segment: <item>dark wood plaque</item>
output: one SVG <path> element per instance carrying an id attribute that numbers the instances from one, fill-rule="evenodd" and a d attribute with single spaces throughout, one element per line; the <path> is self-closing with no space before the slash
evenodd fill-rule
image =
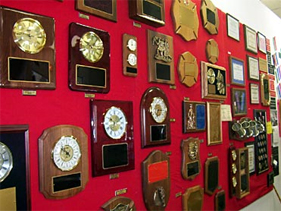
<path id="1" fill-rule="evenodd" d="M 165 1 L 163 0 L 129 0 L 129 14 L 130 18 L 144 23 L 152 26 L 157 27 L 164 26 L 165 24 Z"/>
<path id="2" fill-rule="evenodd" d="M 134 202 L 134 201 L 127 197 L 119 196 L 118 196 L 111 198 L 111 199 L 101 206 L 103 210 L 108 211 L 117 211 L 122 210 L 127 211 L 135 211 L 136 209 Z"/>
<path id="3" fill-rule="evenodd" d="M 224 211 L 225 209 L 225 192 L 226 191 L 222 190 L 218 192 L 215 197 L 215 211 Z"/>
<path id="4" fill-rule="evenodd" d="M 200 155 L 200 142 L 198 138 L 189 138 L 185 140 L 182 140 L 181 144 L 182 156 L 182 164 L 181 173 L 183 178 L 185 179 L 189 179 L 193 180 L 200 172 L 201 168 Z"/>
<path id="5" fill-rule="evenodd" d="M 56 74 L 55 51 L 55 24 L 53 18 L 4 7 L 0 6 L 0 11 L 0 86 L 3 87 L 10 88 L 33 89 L 56 89 Z M 33 33 L 34 28 L 27 26 L 22 28 L 18 27 L 22 22 L 28 23 L 41 29 L 42 34 L 39 35 L 38 31 L 35 32 L 32 40 L 27 33 Z M 26 33 L 26 36 L 22 36 L 20 39 L 17 37 L 21 33 Z M 41 47 L 36 48 L 39 42 Z M 34 45 L 34 39 L 36 42 Z"/>
<path id="6" fill-rule="evenodd" d="M 5 163 L 6 161 L 2 159 L 3 148 L 3 144 L 11 152 L 12 166 L 8 175 L 4 178 L 0 179 L 0 191 L 1 199 L 0 210 L 7 210 L 7 208 L 15 207 L 18 210 L 31 210 L 31 204 L 30 181 L 29 142 L 29 125 L 0 125 L 0 136 L 1 152 L 0 156 L 2 164 L 0 168 L 2 177 L 3 170 L 5 172 L 4 166 L 7 167 Z M 10 197 L 6 195 L 6 193 L 10 193 L 14 188 L 14 200 L 9 200 Z M 4 204 L 9 201 L 11 201 L 16 204 Z M 4 202 L 2 199 L 3 196 L 2 193 L 6 196 Z"/>
<path id="7" fill-rule="evenodd" d="M 116 0 L 76 0 L 76 9 L 80 11 L 95 15 L 112 21 L 117 22 L 117 15 L 116 4 Z"/>
<path id="8" fill-rule="evenodd" d="M 229 163 L 228 161 L 229 169 L 229 194 L 230 198 L 236 195 L 237 179 L 237 174 L 238 176 L 237 170 L 237 166 L 236 162 L 238 158 L 237 157 L 237 152 L 235 147 L 233 146 L 232 145 L 229 149 Z"/>
<path id="9" fill-rule="evenodd" d="M 123 74 L 127 76 L 129 76 L 136 77 L 138 72 L 137 69 L 138 66 L 137 61 L 137 37 L 127 34 L 123 34 Z"/>
<path id="10" fill-rule="evenodd" d="M 155 87 L 151 87 L 146 90 L 142 97 L 141 104 L 141 127 L 142 147 L 147 147 L 159 145 L 170 144 L 171 142 L 170 133 L 170 116 L 169 103 L 165 93 L 159 88 Z M 152 115 L 156 116 L 155 117 L 158 121 L 158 117 L 162 117 L 160 121 L 156 122 Z M 159 101 L 159 103 L 156 102 Z M 165 108 L 166 105 L 166 110 Z"/>
<path id="11" fill-rule="evenodd" d="M 205 189 L 204 187 L 205 193 L 206 193 L 209 195 L 213 195 L 219 185 L 219 160 L 217 156 L 213 157 L 207 158 L 207 161 L 205 163 Z"/>
<path id="12" fill-rule="evenodd" d="M 161 33 L 155 32 L 157 31 L 148 30 L 147 33 L 148 60 L 149 82 L 163 83 L 172 85 L 175 84 L 174 67 L 174 58 L 173 41 L 173 37 Z"/>
<path id="13" fill-rule="evenodd" d="M 192 210 L 201 211 L 202 209 L 204 197 L 204 192 L 203 188 L 198 185 L 187 189 L 185 193 L 184 193 L 182 197 L 183 211 L 190 211 Z"/>
<path id="14" fill-rule="evenodd" d="M 169 158 L 166 154 L 159 150 L 154 150 L 156 151 L 151 152 L 147 158 L 142 162 L 142 179 L 143 197 L 145 205 L 148 210 L 164 210 L 167 205 L 169 199 L 170 193 L 170 163 Z"/>
<path id="15" fill-rule="evenodd" d="M 91 100 L 90 103 L 91 113 L 90 118 L 91 116 L 92 160 L 92 176 L 98 176 L 120 172 L 129 170 L 133 170 L 135 166 L 134 161 L 134 147 L 133 124 L 133 103 L 130 101 L 99 100 Z"/>
<path id="16" fill-rule="evenodd" d="M 69 86 L 72 90 L 88 92 L 108 93 L 110 90 L 110 36 L 108 32 L 97 29 L 87 26 L 76 23 L 71 23 L 69 27 Z M 83 46 L 88 44 L 88 46 Z M 91 49 L 91 53 L 89 49 Z"/>
<path id="17" fill-rule="evenodd" d="M 43 131 L 43 134 L 39 138 L 39 165 L 40 187 L 40 191 L 46 198 L 51 199 L 62 199 L 67 198 L 73 196 L 82 191 L 85 187 L 88 181 L 88 137 L 85 133 L 83 129 L 79 127 L 70 125 L 59 125 L 57 126 L 51 127 Z M 56 143 L 66 137 L 71 137 L 73 142 L 74 138 L 75 139 L 80 152 L 80 157 L 77 164 L 72 169 L 66 170 L 62 170 L 58 168 L 55 162 L 54 154 Z M 70 149 L 71 142 L 60 142 L 66 145 L 60 149 L 60 157 L 64 154 L 73 158 L 77 155 L 70 156 L 74 150 L 74 148 Z M 68 159 L 62 159 L 67 166 Z"/>

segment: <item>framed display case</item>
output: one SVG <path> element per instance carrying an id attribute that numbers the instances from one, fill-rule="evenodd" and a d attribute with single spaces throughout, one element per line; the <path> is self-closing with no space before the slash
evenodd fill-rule
<path id="1" fill-rule="evenodd" d="M 207 102 L 207 145 L 213 145 L 222 144 L 222 131 L 221 112 L 221 105 L 220 103 L 212 102 Z"/>
<path id="2" fill-rule="evenodd" d="M 259 80 L 259 62 L 257 58 L 255 57 L 253 57 L 249 55 L 247 55 L 247 62 L 248 72 L 248 76 L 250 80 Z"/>
<path id="3" fill-rule="evenodd" d="M 261 34 L 263 33 L 258 32 L 257 34 L 258 40 L 258 45 L 259 51 L 264 52 L 262 53 L 266 54 L 266 39 L 265 35 Z"/>
<path id="4" fill-rule="evenodd" d="M 237 41 L 240 41 L 240 24 L 239 20 L 234 17 L 231 15 L 227 13 L 226 15 L 227 29 L 227 33 L 228 37 L 229 37 Z"/>
<path id="5" fill-rule="evenodd" d="M 244 25 L 244 31 L 245 43 L 245 47 L 247 51 L 257 54 L 257 44 L 256 31 L 248 26 L 244 24 L 243 27 Z"/>
<path id="6" fill-rule="evenodd" d="M 249 170 L 249 174 L 251 175 L 255 173 L 255 144 L 252 140 L 252 142 L 247 142 L 245 143 L 245 147 L 249 148 L 248 149 L 248 157 L 249 165 L 248 163 Z"/>
<path id="7" fill-rule="evenodd" d="M 262 73 L 260 76 L 260 88 L 261 102 L 263 106 L 270 106 L 271 97 L 270 96 L 270 86 L 269 88 L 270 83 L 268 74 Z"/>
<path id="8" fill-rule="evenodd" d="M 231 88 L 232 102 L 232 112 L 233 116 L 240 116 L 247 115 L 247 104 L 246 89 L 242 88 Z"/>
<path id="9" fill-rule="evenodd" d="M 231 81 L 230 79 L 231 84 L 242 86 L 245 86 L 245 74 L 244 61 L 241 59 L 231 56 L 229 58 L 230 77 Z"/>

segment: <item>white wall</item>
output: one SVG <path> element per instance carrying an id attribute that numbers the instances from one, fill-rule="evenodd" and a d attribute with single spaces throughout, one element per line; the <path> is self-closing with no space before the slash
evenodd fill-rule
<path id="1" fill-rule="evenodd" d="M 214 5 L 225 13 L 229 13 L 239 20 L 241 24 L 245 24 L 254 29 L 262 33 L 271 40 L 271 49 L 273 50 L 272 38 L 276 36 L 277 44 L 277 48 L 281 50 L 281 19 L 271 11 L 264 5 L 258 0 L 212 0 Z M 274 190 L 272 191 L 248 206 L 242 209 L 242 211 L 263 210 L 270 211 L 281 210 L 281 205 L 276 194 Z M 274 178 L 274 184 L 280 196 L 281 194 L 281 175 Z M 279 162 L 281 162 L 281 150 L 280 144 L 281 140 L 279 136 L 278 144 L 279 148 Z M 281 167 L 281 164 L 279 163 L 279 168 Z M 281 173 L 280 168 L 279 171 Z"/>

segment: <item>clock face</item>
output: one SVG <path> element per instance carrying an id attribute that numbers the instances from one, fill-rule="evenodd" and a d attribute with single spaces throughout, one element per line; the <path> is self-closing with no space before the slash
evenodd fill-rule
<path id="1" fill-rule="evenodd" d="M 35 54 L 39 52 L 44 48 L 46 41 L 46 34 L 40 22 L 32 18 L 23 18 L 19 20 L 14 24 L 12 34 L 14 42 L 18 45 L 19 48 L 25 52 L 32 54 Z"/>
<path id="2" fill-rule="evenodd" d="M 1 142 L 0 143 L 0 182 L 4 181 L 4 180 L 9 174 L 13 167 L 13 160 L 12 155 L 9 149 L 6 145 Z"/>
<path id="3" fill-rule="evenodd" d="M 69 171 L 73 169 L 78 165 L 81 155 L 80 147 L 76 139 L 72 136 L 62 136 L 56 143 L 52 153 L 53 153 L 53 160 L 55 164 L 60 170 L 65 171 Z"/>
<path id="4" fill-rule="evenodd" d="M 84 58 L 90 62 L 94 63 L 98 61 L 102 58 L 104 50 L 103 42 L 99 36 L 95 33 L 91 31 L 88 32 L 86 32 L 82 37 L 81 36 L 79 49 L 84 57 Z"/>
<path id="5" fill-rule="evenodd" d="M 134 51 L 135 51 L 137 47 L 137 43 L 136 40 L 135 40 L 131 38 L 131 39 L 128 40 L 127 46 L 129 50 Z"/>
<path id="6" fill-rule="evenodd" d="M 112 106 L 106 113 L 104 117 L 104 122 L 103 122 L 106 133 L 110 138 L 115 139 L 119 139 L 123 136 L 126 131 L 126 127 L 127 123 L 126 117 L 123 111 L 119 108 Z"/>
<path id="7" fill-rule="evenodd" d="M 128 63 L 132 66 L 135 66 L 137 63 L 137 58 L 135 54 L 131 53 L 128 55 L 128 61 L 127 59 Z"/>
<path id="8" fill-rule="evenodd" d="M 166 119 L 167 111 L 167 107 L 164 101 L 161 97 L 154 97 L 149 110 L 153 118 L 157 123 L 161 123 Z"/>

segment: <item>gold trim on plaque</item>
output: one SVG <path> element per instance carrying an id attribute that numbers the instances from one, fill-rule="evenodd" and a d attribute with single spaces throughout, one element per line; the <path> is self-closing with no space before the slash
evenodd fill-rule
<path id="1" fill-rule="evenodd" d="M 222 144 L 222 130 L 221 111 L 221 105 L 220 103 L 212 102 L 207 102 L 207 120 L 208 142 L 208 146 L 211 145 Z"/>

